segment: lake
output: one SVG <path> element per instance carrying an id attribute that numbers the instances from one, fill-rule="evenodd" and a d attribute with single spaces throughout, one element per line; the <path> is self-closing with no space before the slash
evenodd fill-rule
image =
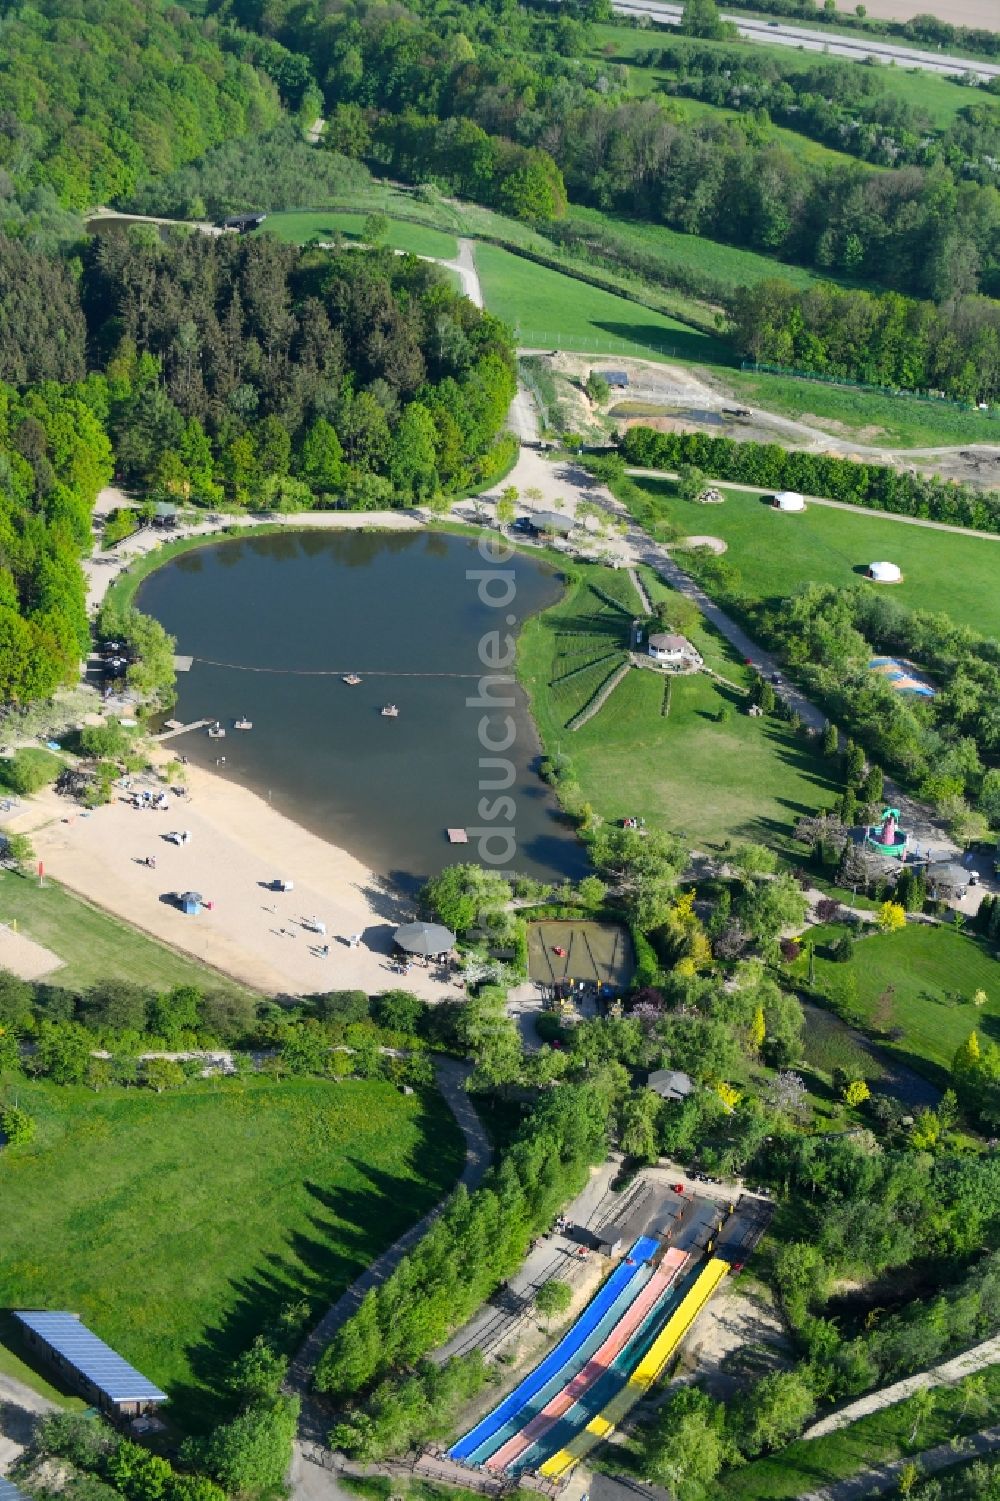
<path id="1" fill-rule="evenodd" d="M 408 888 L 455 860 L 481 860 L 546 879 L 585 874 L 585 853 L 536 771 L 541 750 L 521 687 L 502 683 L 507 634 L 561 594 L 559 575 L 538 560 L 515 555 L 507 564 L 484 560 L 474 540 L 440 533 L 323 532 L 310 530 L 231 539 L 180 555 L 144 580 L 136 602 L 176 637 L 178 653 L 195 657 L 191 672 L 178 674 L 177 719 L 218 718 L 228 731 L 224 740 L 211 739 L 202 730 L 178 738 L 174 745 L 193 761 L 218 771 L 268 797 L 274 807 Z M 482 673 L 494 680 L 484 693 L 490 705 L 506 696 L 511 706 L 477 707 Z M 448 827 L 470 830 L 468 846 L 451 846 L 447 840 Z M 254 724 L 250 732 L 234 732 L 233 720 L 244 715 Z M 341 680 L 351 670 L 363 678 L 354 688 Z M 388 702 L 399 707 L 395 720 L 380 713 Z M 466 577 L 470 569 L 490 575 L 482 581 Z M 480 589 L 500 604 L 483 602 Z"/>

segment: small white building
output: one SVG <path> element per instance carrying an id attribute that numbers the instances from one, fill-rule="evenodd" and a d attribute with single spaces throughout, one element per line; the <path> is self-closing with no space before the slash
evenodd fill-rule
<path id="1" fill-rule="evenodd" d="M 871 580 L 886 583 L 899 583 L 902 579 L 902 572 L 898 565 L 889 561 L 876 561 L 869 564 L 868 576 Z"/>
<path id="2" fill-rule="evenodd" d="M 775 494 L 773 503 L 775 508 L 782 512 L 791 513 L 805 511 L 805 502 L 803 496 L 797 492 L 789 491 L 783 491 Z"/>
<path id="3" fill-rule="evenodd" d="M 692 671 L 701 667 L 704 661 L 693 645 L 682 635 L 671 633 L 656 633 L 649 636 L 647 644 L 648 655 L 657 662 L 675 669 Z"/>

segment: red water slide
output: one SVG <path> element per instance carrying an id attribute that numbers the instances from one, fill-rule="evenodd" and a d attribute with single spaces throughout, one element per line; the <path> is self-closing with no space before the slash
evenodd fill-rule
<path id="1" fill-rule="evenodd" d="M 585 1366 L 516 1434 L 498 1449 L 486 1462 L 486 1468 L 498 1474 L 503 1471 L 557 1422 L 609 1368 L 689 1260 L 689 1253 L 671 1248 L 665 1254 L 660 1266 Z"/>

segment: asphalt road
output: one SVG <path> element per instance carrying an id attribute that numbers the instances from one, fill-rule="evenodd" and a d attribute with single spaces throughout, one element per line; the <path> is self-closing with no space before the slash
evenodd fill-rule
<path id="1" fill-rule="evenodd" d="M 894 44 L 877 37 L 864 40 L 825 30 L 804 28 L 725 14 L 722 19 L 732 22 L 740 35 L 752 41 L 793 47 L 861 61 L 873 57 L 885 63 L 894 62 L 899 66 L 915 68 L 955 77 L 971 74 L 983 79 L 1000 78 L 1000 64 L 951 56 Z M 612 0 L 613 9 L 625 15 L 647 15 L 662 24 L 678 24 L 683 6 L 656 0 Z"/>

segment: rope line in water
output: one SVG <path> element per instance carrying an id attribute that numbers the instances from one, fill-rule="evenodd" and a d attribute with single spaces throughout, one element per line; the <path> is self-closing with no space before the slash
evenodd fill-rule
<path id="1" fill-rule="evenodd" d="M 354 670 L 360 678 L 374 677 L 478 679 L 482 674 L 477 673 L 352 669 L 348 668 L 330 669 L 301 669 L 277 667 L 265 667 L 216 661 L 195 656 L 191 661 L 229 670 L 261 674 L 307 676 L 327 676 L 344 677 Z"/>

